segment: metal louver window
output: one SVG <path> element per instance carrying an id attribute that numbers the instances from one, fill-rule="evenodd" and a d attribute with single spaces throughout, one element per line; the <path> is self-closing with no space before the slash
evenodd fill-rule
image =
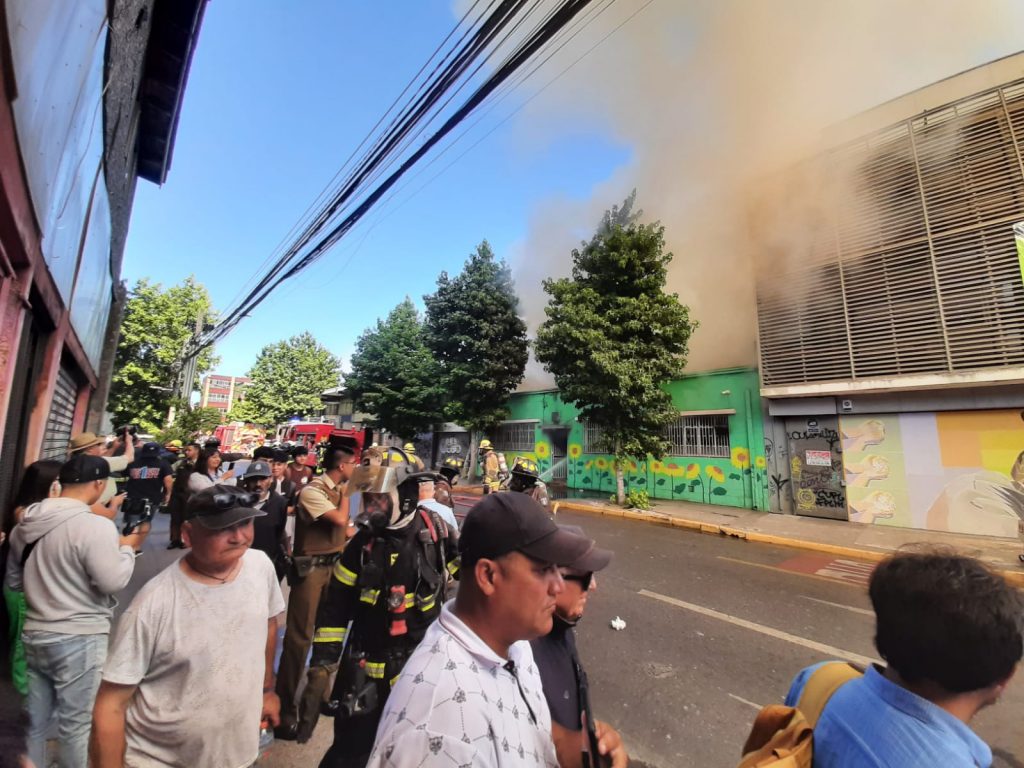
<path id="1" fill-rule="evenodd" d="M 61 366 L 58 372 L 57 380 L 45 428 L 39 459 L 64 459 L 67 453 L 68 444 L 72 435 L 72 428 L 78 392 L 78 384 L 65 367 Z"/>
<path id="2" fill-rule="evenodd" d="M 758 277 L 758 312 L 762 381 L 767 387 L 919 374 L 940 374 L 1024 364 L 1024 290 L 1012 225 L 1024 220 L 1024 84 L 1022 80 L 935 109 L 831 151 L 817 160 L 816 169 L 826 190 L 823 215 L 805 224 L 806 253 L 766 252 L 769 271 Z"/>

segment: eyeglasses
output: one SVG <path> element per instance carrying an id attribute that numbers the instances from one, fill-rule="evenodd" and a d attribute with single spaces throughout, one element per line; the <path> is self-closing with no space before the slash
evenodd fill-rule
<path id="1" fill-rule="evenodd" d="M 242 507 L 250 507 L 259 501 L 259 494 L 248 492 L 237 492 L 233 493 L 217 493 L 212 496 L 212 502 L 215 508 L 219 510 L 227 510 Z"/>
<path id="2" fill-rule="evenodd" d="M 563 580 L 568 581 L 574 581 L 580 583 L 581 589 L 585 592 L 589 590 L 592 584 L 594 574 L 592 572 L 584 575 L 562 573 Z"/>

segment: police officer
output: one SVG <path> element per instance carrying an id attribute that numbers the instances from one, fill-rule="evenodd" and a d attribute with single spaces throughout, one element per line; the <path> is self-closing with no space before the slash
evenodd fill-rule
<path id="1" fill-rule="evenodd" d="M 495 451 L 490 439 L 482 439 L 479 448 L 483 465 L 483 490 L 484 494 L 498 492 L 502 481 L 509 475 L 504 454 Z"/>
<path id="2" fill-rule="evenodd" d="M 515 459 L 511 472 L 511 476 L 508 485 L 509 491 L 525 493 L 544 507 L 550 511 L 549 496 L 546 485 L 539 477 L 538 465 L 533 461 L 521 456 Z"/>
<path id="3" fill-rule="evenodd" d="M 331 447 L 324 455 L 324 472 L 302 488 L 299 496 L 293 553 L 288 575 L 291 590 L 288 599 L 286 628 L 276 682 L 276 691 L 280 699 L 280 723 L 275 729 L 275 737 L 284 740 L 295 740 L 298 736 L 296 699 L 312 639 L 318 607 L 327 590 L 333 569 L 346 543 L 349 520 L 349 499 L 343 492 L 356 464 L 352 447 Z"/>
<path id="4" fill-rule="evenodd" d="M 333 743 L 319 768 L 363 768 L 368 760 L 381 714 L 392 685 L 428 627 L 441 612 L 447 574 L 457 571 L 457 549 L 442 518 L 420 502 L 431 498 L 437 474 L 416 472 L 410 460 L 394 461 L 395 448 L 390 450 L 383 466 L 362 466 L 355 469 L 346 492 L 361 491 L 364 508 L 358 532 L 350 541 L 334 570 L 328 591 L 318 613 L 310 669 L 310 688 L 314 688 L 337 668 L 337 678 L 330 698 L 335 717 Z"/>

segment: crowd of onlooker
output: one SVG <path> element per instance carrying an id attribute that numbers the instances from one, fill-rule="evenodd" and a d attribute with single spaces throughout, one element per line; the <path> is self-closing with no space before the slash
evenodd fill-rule
<path id="1" fill-rule="evenodd" d="M 261 738 L 294 714 L 293 698 L 283 713 L 275 661 L 279 619 L 287 608 L 280 580 L 294 565 L 296 512 L 311 507 L 310 520 L 325 520 L 341 550 L 328 552 L 328 577 L 345 584 L 357 559 L 338 557 L 349 539 L 370 550 L 373 536 L 351 537 L 358 511 L 348 484 L 361 460 L 348 449 L 326 450 L 319 475 L 306 451 L 259 446 L 250 456 L 225 454 L 213 443 L 142 443 L 124 429 L 111 441 L 87 432 L 71 439 L 66 460 L 37 461 L 25 469 L 3 531 L 6 687 L 0 691 L 0 765 L 49 766 L 48 748 L 59 766 L 241 768 L 257 761 Z M 556 524 L 549 510 L 524 493 L 486 494 L 455 529 L 459 580 L 455 598 L 445 603 L 399 672 L 387 681 L 375 732 L 365 734 L 368 753 L 320 765 L 423 766 L 627 766 L 629 757 L 616 729 L 594 718 L 574 630 L 612 556 L 577 527 Z M 784 703 L 761 712 L 744 750 L 743 768 L 772 765 L 782 754 L 802 755 L 816 767 L 990 766 L 992 751 L 967 725 L 975 715 L 1001 697 L 1024 655 L 1024 604 L 1019 593 L 980 561 L 946 552 L 898 552 L 875 568 L 869 590 L 876 620 L 875 644 L 885 664 L 861 669 L 842 663 L 818 663 L 798 673 Z M 112 628 L 116 597 L 128 584 L 154 515 L 164 511 L 172 518 L 168 548 L 185 550 L 182 557 L 147 582 Z M 420 496 L 411 507 L 433 531 L 433 487 L 419 472 Z M 396 508 L 366 485 L 362 496 L 390 515 L 391 529 L 403 524 Z"/>

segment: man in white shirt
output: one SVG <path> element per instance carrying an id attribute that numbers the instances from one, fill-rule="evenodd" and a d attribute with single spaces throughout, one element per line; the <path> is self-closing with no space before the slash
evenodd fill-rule
<path id="1" fill-rule="evenodd" d="M 528 640 L 550 633 L 557 595 L 565 588 L 558 566 L 573 563 L 586 553 L 593 542 L 556 526 L 544 508 L 526 495 L 508 493 L 488 495 L 469 512 L 460 534 L 461 576 L 457 598 L 446 605 L 407 663 L 386 704 L 368 768 L 399 768 L 472 765 L 494 768 L 527 764 L 557 768 L 557 758 L 551 736 L 550 714 Z"/>
<path id="2" fill-rule="evenodd" d="M 253 508 L 254 495 L 232 486 L 215 485 L 190 498 L 183 534 L 190 553 L 146 583 L 120 620 L 93 714 L 92 767 L 97 768 L 184 766 L 191 768 L 241 768 L 253 765 L 258 755 L 260 729 L 278 724 L 279 702 L 274 690 L 273 667 L 278 616 L 285 607 L 273 566 L 264 553 L 249 549 L 253 536 L 253 519 L 265 513 Z"/>

